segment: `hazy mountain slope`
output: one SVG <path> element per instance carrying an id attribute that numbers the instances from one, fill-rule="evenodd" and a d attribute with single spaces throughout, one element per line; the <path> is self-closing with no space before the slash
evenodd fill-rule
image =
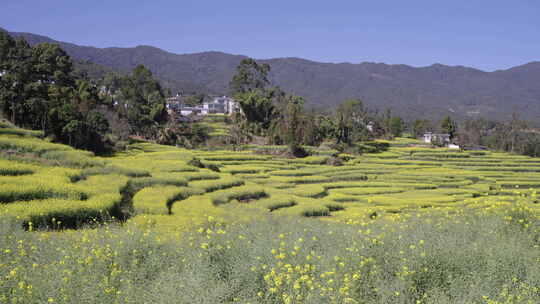
<path id="1" fill-rule="evenodd" d="M 494 118 L 508 118 L 513 111 L 521 113 L 522 117 L 533 120 L 540 120 L 540 62 L 533 62 L 506 70 L 486 72 L 471 68 L 459 66 L 452 67 L 439 64 L 418 68 L 405 65 L 390 65 L 377 63 L 341 64 L 315 62 L 296 58 L 277 58 L 279 59 L 261 60 L 270 64 L 272 68 L 271 77 L 272 81 L 286 90 L 306 97 L 310 105 L 332 107 L 347 98 L 357 97 L 381 109 L 391 107 L 398 113 L 407 117 L 416 117 L 425 116 L 437 118 L 446 114 L 452 114 L 457 117 L 475 116 L 477 115 Z M 96 48 L 55 41 L 47 37 L 25 33 L 11 33 L 17 36 L 22 36 L 32 44 L 43 42 L 58 42 L 73 58 L 88 61 L 127 72 L 139 64 L 143 64 L 148 67 L 174 91 L 181 90 L 196 90 L 225 95 L 228 91 L 228 83 L 234 72 L 236 66 L 244 56 L 232 55 L 219 52 L 208 52 L 182 55 L 170 53 L 151 46 L 140 46 L 132 48 Z"/>

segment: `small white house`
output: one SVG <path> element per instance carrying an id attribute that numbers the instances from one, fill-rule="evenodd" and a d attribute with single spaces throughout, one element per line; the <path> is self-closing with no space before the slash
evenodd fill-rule
<path id="1" fill-rule="evenodd" d="M 182 101 L 181 96 L 177 96 L 167 98 L 167 109 L 171 111 L 175 112 L 184 116 L 191 115 L 198 115 L 219 114 L 228 115 L 232 114 L 239 109 L 238 103 L 231 98 L 226 96 L 215 97 L 209 101 L 204 101 L 201 105 L 195 106 L 186 106 Z"/>
<path id="2" fill-rule="evenodd" d="M 428 132 L 424 134 L 422 140 L 426 143 L 430 143 L 430 144 L 434 143 L 438 145 L 445 146 L 448 148 L 453 149 L 460 149 L 460 146 L 455 144 L 451 142 L 450 135 L 448 134 L 441 134 L 429 132 Z"/>
<path id="3" fill-rule="evenodd" d="M 426 144 L 427 143 L 439 142 L 446 145 L 450 144 L 450 135 L 448 134 L 440 134 L 429 132 L 428 132 L 423 135 L 423 140 Z"/>
<path id="4" fill-rule="evenodd" d="M 212 101 L 208 102 L 204 102 L 201 107 L 201 115 L 214 114 L 232 114 L 238 107 L 238 103 L 231 98 L 226 96 L 219 97 L 215 97 Z"/>

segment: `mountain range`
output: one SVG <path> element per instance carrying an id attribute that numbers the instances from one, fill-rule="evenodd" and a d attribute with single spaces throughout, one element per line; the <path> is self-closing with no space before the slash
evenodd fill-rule
<path id="1" fill-rule="evenodd" d="M 488 72 L 468 67 L 437 64 L 425 67 L 376 63 L 323 63 L 297 58 L 278 58 L 259 60 L 271 65 L 270 80 L 284 90 L 305 97 L 309 106 L 329 109 L 349 98 L 359 98 L 372 107 L 382 110 L 389 108 L 406 118 L 423 118 L 438 119 L 447 114 L 459 119 L 470 117 L 483 117 L 495 119 L 508 119 L 515 111 L 522 118 L 536 122 L 540 122 L 540 62 L 532 62 L 504 70 Z M 9 32 L 12 36 L 25 38 L 31 45 L 44 42 L 57 43 L 73 58 L 80 62 L 92 63 L 105 67 L 97 70 L 104 72 L 112 69 L 126 73 L 139 64 L 145 64 L 171 91 L 200 92 L 211 94 L 227 94 L 229 82 L 238 64 L 245 56 L 228 54 L 220 52 L 206 52 L 190 54 L 175 54 L 150 46 L 139 46 L 131 48 L 99 48 L 58 41 L 47 37 L 29 33 Z"/>

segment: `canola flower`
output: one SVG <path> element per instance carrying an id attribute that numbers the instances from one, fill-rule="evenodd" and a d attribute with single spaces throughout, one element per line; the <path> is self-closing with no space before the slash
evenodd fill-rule
<path id="1" fill-rule="evenodd" d="M 194 151 L 145 143 L 136 145 L 123 155 L 102 159 L 85 152 L 31 138 L 0 135 L 0 146 L 33 155 L 32 159 L 0 159 L 0 279 L 0 303 L 72 303 L 77 300 L 98 303 L 122 303 L 159 302 L 165 299 L 188 303 L 190 298 L 244 303 L 432 303 L 437 296 L 441 303 L 451 303 L 460 295 L 470 303 L 537 303 L 538 282 L 534 274 L 539 257 L 535 253 L 540 246 L 533 237 L 538 231 L 537 189 L 540 185 L 540 165 L 528 158 L 493 152 L 473 153 L 439 149 L 406 147 L 409 141 L 397 140 L 388 152 L 347 157 L 343 167 L 326 166 L 327 154 L 316 155 L 303 159 L 282 159 L 250 152 Z M 467 293 L 459 282 L 478 283 L 482 278 L 490 288 L 476 285 L 479 294 Z M 507 244 L 509 232 L 519 235 L 517 252 Z M 457 253 L 447 251 L 448 245 L 437 237 L 462 244 Z M 193 167 L 187 160 L 198 157 L 207 168 Z M 122 225 L 116 225 L 115 214 L 132 217 Z M 478 233 L 497 244 L 474 238 Z M 494 272 L 501 278 L 497 281 L 489 280 Z M 430 227 L 430 234 L 417 227 Z M 213 286 L 203 291 L 196 286 Z M 500 271 L 488 265 L 502 265 Z"/>
<path id="2" fill-rule="evenodd" d="M 536 245 L 534 238 L 526 237 L 540 231 L 540 218 L 526 205 L 507 206 L 503 204 L 467 211 L 434 210 L 386 220 L 341 223 L 317 221 L 304 221 L 274 217 L 252 223 L 228 221 L 209 214 L 201 226 L 174 239 L 165 239 L 152 227 L 141 230 L 138 225 L 106 226 L 98 229 L 58 232 L 25 232 L 4 218 L 0 222 L 4 229 L 0 234 L 0 273 L 2 290 L 10 290 L 0 296 L 0 303 L 44 302 L 53 299 L 54 303 L 71 303 L 80 299 L 82 292 L 93 303 L 139 303 L 164 300 L 169 296 L 179 297 L 175 290 L 195 299 L 222 297 L 216 289 L 190 291 L 201 281 L 211 285 L 237 281 L 242 282 L 240 290 L 229 286 L 235 295 L 231 302 L 272 303 L 378 303 L 403 303 L 412 299 L 414 303 L 431 303 L 438 294 L 434 289 L 420 290 L 420 286 L 438 287 L 437 280 L 426 280 L 424 285 L 418 285 L 420 278 L 429 278 L 441 272 L 447 275 L 438 279 L 443 284 L 457 285 L 446 292 L 455 292 L 467 275 L 434 261 L 443 261 L 449 238 L 465 247 L 463 254 L 451 250 L 454 267 L 464 270 L 474 267 L 479 276 L 490 273 L 489 264 L 477 264 L 478 251 L 501 237 L 501 232 L 492 231 L 490 227 L 507 229 L 507 239 L 514 239 L 518 231 L 521 246 Z M 462 294 L 474 303 L 525 303 L 537 300 L 539 281 L 531 280 L 530 275 L 536 271 L 540 255 L 530 250 L 529 255 L 508 256 L 499 269 L 508 273 L 508 280 L 488 280 L 495 289 L 480 288 L 488 294 Z M 494 254 L 517 249 L 494 244 L 488 248 Z M 469 242 L 462 242 L 464 236 L 479 229 L 485 232 Z M 164 291 L 161 286 L 170 275 L 179 278 Z M 529 266 L 525 274 L 515 267 L 516 263 Z M 444 234 L 454 230 L 457 235 Z"/>

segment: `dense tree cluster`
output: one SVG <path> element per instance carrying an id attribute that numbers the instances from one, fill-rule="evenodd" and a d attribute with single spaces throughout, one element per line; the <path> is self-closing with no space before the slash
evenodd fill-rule
<path id="1" fill-rule="evenodd" d="M 529 123 L 520 119 L 515 113 L 511 120 L 506 122 L 500 122 L 492 121 L 481 118 L 468 120 L 461 124 L 457 134 L 459 142 L 462 146 L 483 146 L 491 149 L 526 155 L 536 157 L 540 157 L 540 132 L 534 129 L 530 128 Z"/>
<path id="2" fill-rule="evenodd" d="M 0 31 L 0 104 L 3 114 L 15 124 L 22 127 L 41 130 L 55 139 L 78 148 L 89 149 L 101 152 L 105 149 L 102 134 L 106 133 L 109 128 L 107 120 L 97 109 L 100 103 L 96 88 L 85 79 L 76 79 L 73 75 L 73 65 L 69 57 L 58 45 L 45 43 L 31 47 L 23 40 L 15 40 L 5 33 Z"/>
<path id="3" fill-rule="evenodd" d="M 159 82 L 153 78 L 152 73 L 141 64 L 134 69 L 130 75 L 123 76 L 118 74 L 107 74 L 101 82 L 106 103 L 113 106 L 121 119 L 125 119 L 129 127 L 128 133 L 150 138 L 155 138 L 160 130 L 159 126 L 167 122 L 167 115 L 165 93 Z"/>
<path id="4" fill-rule="evenodd" d="M 392 116 L 384 117 L 367 108 L 361 100 L 355 99 L 346 100 L 339 106 L 334 115 L 305 109 L 303 98 L 283 92 L 279 87 L 271 86 L 268 76 L 270 66 L 258 63 L 251 59 L 244 59 L 237 68 L 237 72 L 230 83 L 230 87 L 234 97 L 240 103 L 241 113 L 236 115 L 242 117 L 243 121 L 236 120 L 237 125 L 241 125 L 254 135 L 267 137 L 270 144 L 287 144 L 291 152 L 296 155 L 302 154 L 300 150 L 301 145 L 319 145 L 326 140 L 335 140 L 336 147 L 345 148 L 361 141 L 366 141 L 381 136 L 386 137 L 401 136 L 404 129 L 404 123 L 401 118 Z"/>
<path id="5" fill-rule="evenodd" d="M 346 100 L 338 106 L 333 114 L 304 109 L 304 100 L 300 97 L 288 94 L 270 85 L 269 76 L 270 66 L 258 63 L 251 59 L 245 59 L 240 64 L 230 84 L 231 89 L 242 110 L 237 116 L 243 118 L 235 123 L 236 134 L 252 134 L 258 136 L 264 136 L 273 144 L 288 144 L 291 151 L 295 151 L 302 145 L 319 145 L 325 141 L 334 143 L 334 147 L 342 150 L 353 151 L 356 144 L 378 138 L 392 138 L 406 135 L 416 138 L 420 137 L 426 132 L 449 133 L 451 141 L 459 144 L 464 147 L 484 146 L 493 149 L 534 156 L 540 156 L 540 133 L 528 128 L 528 124 L 514 117 L 510 122 L 505 123 L 482 120 L 469 120 L 460 124 L 449 116 L 444 117 L 440 122 L 435 123 L 427 119 L 417 119 L 407 124 L 401 117 L 393 115 L 390 109 L 381 114 L 367 108 L 361 100 L 355 99 Z M 247 140 L 249 136 L 238 137 Z M 239 131 L 245 129 L 244 133 Z"/>
<path id="6" fill-rule="evenodd" d="M 155 128 L 167 120 L 164 95 L 159 83 L 153 79 L 151 73 L 142 66 L 137 67 L 131 75 L 123 77 L 111 74 L 101 81 L 107 85 L 104 92 L 100 91 L 98 85 L 74 71 L 73 63 L 68 55 L 57 44 L 43 43 L 32 47 L 24 40 L 16 40 L 4 32 L 0 32 L 0 108 L 3 115 L 17 126 L 40 130 L 55 140 L 78 148 L 91 150 L 97 152 L 105 152 L 110 148 L 105 137 L 111 132 L 111 126 L 121 125 L 116 120 L 125 118 L 129 126 L 126 134 L 134 134 L 149 135 L 156 134 Z"/>

